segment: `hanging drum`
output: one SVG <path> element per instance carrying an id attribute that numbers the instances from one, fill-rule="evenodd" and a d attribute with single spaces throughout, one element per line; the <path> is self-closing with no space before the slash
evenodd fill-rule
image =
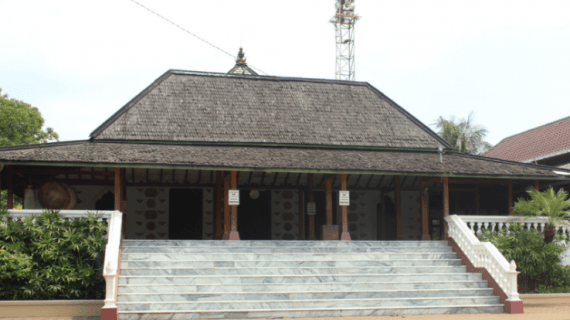
<path id="1" fill-rule="evenodd" d="M 38 197 L 41 204 L 45 209 L 66 209 L 70 205 L 71 199 L 70 195 L 66 188 L 62 184 L 55 182 L 48 182 L 41 186 L 38 193 Z"/>
<path id="2" fill-rule="evenodd" d="M 77 203 L 77 195 L 74 189 L 68 185 L 62 183 L 62 184 L 68 193 L 70 197 L 70 201 L 69 204 L 65 209 L 69 210 L 74 209 Z"/>

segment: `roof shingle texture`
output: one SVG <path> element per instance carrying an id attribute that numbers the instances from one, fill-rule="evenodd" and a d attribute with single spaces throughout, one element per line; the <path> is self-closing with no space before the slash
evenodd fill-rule
<path id="1" fill-rule="evenodd" d="M 99 128 L 92 134 L 92 138 L 106 140 L 179 141 L 218 143 L 238 143 L 384 147 L 399 148 L 424 148 L 435 149 L 443 145 L 432 132 L 372 87 L 367 83 L 268 77 L 246 76 L 215 76 L 199 74 L 173 72 L 154 87 L 127 105 L 108 121 L 102 132 Z"/>
<path id="2" fill-rule="evenodd" d="M 258 170 L 284 169 L 289 170 L 321 170 L 345 172 L 350 171 L 365 171 L 409 173 L 450 174 L 476 176 L 518 176 L 522 178 L 552 178 L 558 176 L 548 167 L 516 163 L 454 153 L 444 155 L 440 164 L 438 152 L 389 151 L 385 150 L 363 150 L 263 147 L 207 146 L 123 143 L 98 143 L 86 142 L 50 144 L 20 147 L 8 147 L 0 148 L 0 161 L 16 162 L 40 162 L 45 163 L 54 162 L 74 164 L 143 165 L 151 165 L 220 168 L 244 168 Z"/>
<path id="3" fill-rule="evenodd" d="M 559 152 L 563 151 L 570 150 L 570 117 L 568 117 L 527 131 L 504 139 L 498 144 L 486 153 L 485 156 L 515 161 L 529 161 Z"/>

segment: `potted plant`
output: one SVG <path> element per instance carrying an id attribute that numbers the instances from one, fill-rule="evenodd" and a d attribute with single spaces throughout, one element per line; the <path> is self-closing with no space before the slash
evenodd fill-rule
<path id="1" fill-rule="evenodd" d="M 543 231 L 544 235 L 544 240 L 547 244 L 552 242 L 556 233 L 555 224 L 558 224 L 570 219 L 570 200 L 567 200 L 567 194 L 562 188 L 557 192 L 551 187 L 543 192 L 540 192 L 531 187 L 527 191 L 532 200 L 519 199 L 515 204 L 513 210 L 516 215 L 531 217 L 538 216 L 546 216 L 550 218 L 546 227 Z"/>

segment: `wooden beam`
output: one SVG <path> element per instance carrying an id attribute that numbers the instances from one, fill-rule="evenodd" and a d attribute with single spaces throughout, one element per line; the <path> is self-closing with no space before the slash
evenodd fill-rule
<path id="1" fill-rule="evenodd" d="M 309 240 L 316 240 L 315 231 L 315 215 L 311 215 L 307 218 L 309 218 Z M 314 174 L 310 173 L 308 176 L 309 192 L 309 202 L 314 202 Z"/>
<path id="2" fill-rule="evenodd" d="M 15 173 L 22 174 L 44 174 L 65 175 L 63 174 L 72 175 L 83 175 L 104 176 L 113 177 L 115 173 L 112 171 L 106 171 L 84 170 L 66 170 L 44 169 L 20 168 L 18 169 L 14 169 Z"/>
<path id="3" fill-rule="evenodd" d="M 513 215 L 513 199 L 512 184 L 512 180 L 508 180 L 507 189 L 508 187 L 508 213 L 509 215 Z"/>
<path id="4" fill-rule="evenodd" d="M 224 226 L 223 239 L 225 240 L 229 240 L 230 230 L 231 232 L 230 223 L 230 215 L 229 196 L 229 192 L 231 180 L 230 174 L 226 172 L 224 179 L 224 197 L 223 201 L 224 201 L 223 211 L 224 221 Z"/>
<path id="5" fill-rule="evenodd" d="M 499 179 L 469 179 L 453 178 L 449 178 L 449 184 L 484 184 L 482 185 L 499 184 L 504 185 L 508 184 L 509 180 L 503 179 L 505 180 Z M 431 183 L 442 183 L 441 179 L 439 178 L 424 178 L 424 182 Z"/>
<path id="6" fill-rule="evenodd" d="M 395 202 L 396 216 L 396 227 L 397 239 L 403 239 L 402 228 L 401 206 L 401 191 L 400 176 L 396 176 L 395 179 Z"/>
<path id="7" fill-rule="evenodd" d="M 444 224 L 443 240 L 447 240 L 448 238 L 448 228 L 447 221 L 445 220 L 448 215 L 449 217 L 450 212 L 449 197 L 449 188 L 448 177 L 444 177 L 443 180 L 443 219 L 444 217 L 443 226 Z"/>
<path id="8" fill-rule="evenodd" d="M 426 186 L 426 182 L 421 179 L 420 181 L 421 191 L 420 189 L 421 203 L 421 218 L 422 236 L 422 240 L 431 240 L 431 238 L 429 234 L 429 228 L 428 207 L 428 203 Z"/>
<path id="9" fill-rule="evenodd" d="M 240 240 L 239 234 L 237 228 L 238 210 L 237 205 L 232 205 L 231 208 L 231 218 L 230 216 L 231 224 L 231 229 L 230 233 L 229 240 Z M 237 173 L 234 169 L 230 174 L 231 178 L 231 189 L 236 190 L 237 188 Z"/>
<path id="10" fill-rule="evenodd" d="M 333 207 L 332 198 L 332 180 L 331 178 L 327 178 L 325 184 L 326 182 L 325 198 L 326 196 L 326 225 L 328 226 L 332 226 L 333 224 L 333 215 L 332 211 Z"/>
<path id="11" fill-rule="evenodd" d="M 121 192 L 122 189 L 121 184 L 121 169 L 119 168 L 115 168 L 114 173 L 114 210 L 122 211 L 121 210 L 122 195 Z"/>
<path id="12" fill-rule="evenodd" d="M 381 203 L 381 213 L 380 211 L 381 219 L 381 225 L 382 223 L 381 232 L 382 240 L 386 240 L 386 235 L 385 218 L 386 214 L 385 209 L 385 201 L 386 200 L 382 199 L 380 205 Z"/>
<path id="13" fill-rule="evenodd" d="M 223 234 L 222 219 L 223 197 L 223 191 L 222 172 L 217 170 L 216 174 L 216 178 L 214 206 L 214 239 L 221 239 Z"/>
<path id="14" fill-rule="evenodd" d="M 540 187 L 539 180 L 534 180 L 534 186 L 535 190 L 540 192 Z"/>
<path id="15" fill-rule="evenodd" d="M 476 200 L 476 215 L 480 215 L 480 193 L 479 188 L 476 188 L 476 194 L 475 192 Z"/>
<path id="16" fill-rule="evenodd" d="M 350 235 L 348 231 L 347 210 L 347 206 L 341 206 L 341 211 L 342 229 L 341 240 L 350 241 L 351 239 Z M 347 175 L 345 174 L 341 174 L 341 190 L 347 190 Z M 360 175 L 359 179 L 360 181 L 360 177 L 363 175 Z M 331 214 L 332 216 L 332 211 Z"/>
<path id="17" fill-rule="evenodd" d="M 7 166 L 7 208 L 9 209 L 13 209 L 13 170 L 12 166 Z"/>

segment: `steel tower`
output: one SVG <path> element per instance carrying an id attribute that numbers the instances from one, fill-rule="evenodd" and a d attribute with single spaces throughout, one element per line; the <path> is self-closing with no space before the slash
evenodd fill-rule
<path id="1" fill-rule="evenodd" d="M 341 80 L 346 80 L 351 81 L 355 79 L 354 46 L 354 26 L 356 22 L 360 17 L 354 14 L 355 0 L 336 0 L 336 12 L 334 17 L 329 21 L 335 25 L 336 51 L 336 65 L 335 69 L 336 79 Z"/>

